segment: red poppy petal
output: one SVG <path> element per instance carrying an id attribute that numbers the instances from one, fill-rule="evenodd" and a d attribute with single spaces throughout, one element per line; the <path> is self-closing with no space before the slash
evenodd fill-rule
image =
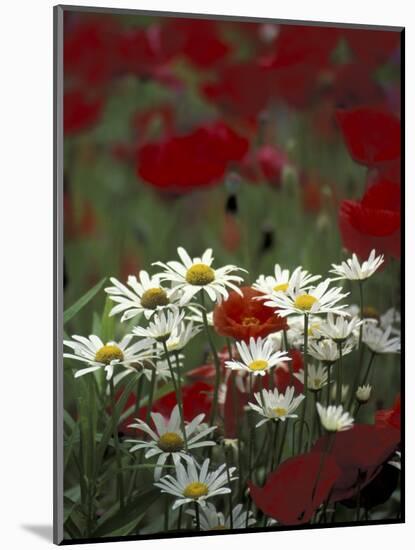
<path id="1" fill-rule="evenodd" d="M 392 114 L 385 111 L 376 109 L 369 107 L 360 107 L 351 110 L 337 111 L 336 116 L 339 125 L 350 154 L 355 161 L 367 165 L 371 165 L 393 160 L 400 157 L 400 135 L 401 131 L 399 119 Z"/>

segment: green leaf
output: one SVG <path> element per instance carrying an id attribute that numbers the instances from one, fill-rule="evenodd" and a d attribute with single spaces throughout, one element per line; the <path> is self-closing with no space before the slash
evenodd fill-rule
<path id="1" fill-rule="evenodd" d="M 114 339 L 115 325 L 115 317 L 110 317 L 109 314 L 114 305 L 113 301 L 108 297 L 107 297 L 104 308 L 101 321 L 101 335 L 100 333 L 101 338 L 104 343 L 108 342 Z"/>
<path id="2" fill-rule="evenodd" d="M 89 303 L 101 289 L 106 281 L 106 276 L 101 281 L 88 291 L 78 300 L 71 306 L 64 311 L 63 318 L 63 323 L 65 324 L 71 319 Z"/>
<path id="3" fill-rule="evenodd" d="M 92 534 L 93 537 L 114 536 L 121 536 L 131 533 L 144 516 L 148 509 L 159 496 L 159 491 L 152 488 L 142 493 L 130 502 L 126 508 L 119 510 L 111 517 L 103 521 Z"/>
<path id="4" fill-rule="evenodd" d="M 112 425 L 112 421 L 108 422 L 102 435 L 102 438 L 98 446 L 95 459 L 95 471 L 96 475 L 99 474 L 100 469 L 103 458 L 110 439 L 112 435 L 113 430 Z M 124 390 L 115 407 L 114 411 L 112 411 L 112 417 L 115 417 L 117 424 L 118 424 L 123 408 L 124 408 L 128 398 L 136 384 L 136 377 L 132 376 L 126 384 Z"/>

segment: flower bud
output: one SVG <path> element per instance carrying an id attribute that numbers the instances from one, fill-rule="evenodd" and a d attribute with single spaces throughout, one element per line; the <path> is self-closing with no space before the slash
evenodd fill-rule
<path id="1" fill-rule="evenodd" d="M 370 385 L 364 385 L 358 387 L 355 395 L 356 399 L 360 404 L 364 404 L 368 402 L 369 401 L 371 396 L 372 388 Z"/>

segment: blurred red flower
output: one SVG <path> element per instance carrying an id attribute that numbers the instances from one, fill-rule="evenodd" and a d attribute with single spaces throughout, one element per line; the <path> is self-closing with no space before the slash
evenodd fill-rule
<path id="1" fill-rule="evenodd" d="M 193 64 L 202 69 L 208 69 L 226 57 L 231 50 L 230 46 L 221 35 L 219 26 L 216 21 L 189 19 L 174 19 L 168 27 L 171 33 L 182 37 L 183 41 L 182 52 Z"/>
<path id="2" fill-rule="evenodd" d="M 338 123 L 347 147 L 352 158 L 359 163 L 370 166 L 392 161 L 399 158 L 401 146 L 400 141 L 400 132 L 401 134 L 400 122 L 398 118 L 385 110 L 371 107 L 360 107 L 348 110 L 338 110 L 336 114 Z"/>
<path id="3" fill-rule="evenodd" d="M 378 410 L 375 414 L 375 421 L 377 426 L 382 427 L 386 426 L 394 428 L 400 431 L 401 425 L 401 398 L 399 394 L 395 400 L 393 407 L 390 409 Z"/>
<path id="4" fill-rule="evenodd" d="M 215 103 L 225 112 L 244 118 L 256 117 L 266 106 L 272 92 L 272 72 L 265 69 L 254 62 L 247 62 L 245 63 L 236 63 L 222 68 L 216 72 L 216 80 L 203 84 L 201 92 L 211 101 Z"/>
<path id="5" fill-rule="evenodd" d="M 240 160 L 245 155 L 248 148 L 248 140 L 238 134 L 221 121 L 217 123 L 198 127 L 192 133 L 182 136 L 175 135 L 158 142 L 146 144 L 139 149 L 137 160 L 137 174 L 145 181 L 161 189 L 183 191 L 197 187 L 215 184 L 223 177 L 229 164 L 233 161 Z"/>
<path id="6" fill-rule="evenodd" d="M 247 286 L 241 288 L 242 296 L 235 291 L 231 291 L 228 298 L 216 306 L 213 313 L 214 326 L 217 332 L 223 336 L 227 336 L 248 342 L 251 337 L 258 338 L 288 328 L 286 320 L 280 317 L 270 308 L 264 305 L 263 300 L 256 300 L 255 298 L 262 296 L 261 292 Z"/>
<path id="7" fill-rule="evenodd" d="M 388 60 L 393 53 L 399 48 L 400 40 L 400 32 L 375 30 L 344 29 L 342 32 L 348 43 L 354 55 L 355 61 L 370 68 L 376 68 L 381 64 Z"/>
<path id="8" fill-rule="evenodd" d="M 80 89 L 76 89 L 71 91 L 65 92 L 64 97 L 64 130 L 65 134 L 73 134 L 87 129 L 94 125 L 99 119 L 103 110 L 104 102 L 102 97 L 95 94 L 89 94 Z"/>
<path id="9" fill-rule="evenodd" d="M 70 13 L 65 15 L 64 57 L 65 79 L 74 79 L 86 89 L 91 87 L 99 87 L 105 85 L 113 75 L 117 67 L 116 44 L 119 29 L 113 18 L 107 16 L 97 17 L 84 16 L 79 18 L 71 17 Z"/>
<path id="10" fill-rule="evenodd" d="M 340 230 L 344 246 L 361 257 L 366 257 L 374 247 L 377 251 L 396 258 L 400 258 L 400 186 L 385 180 L 369 187 L 365 193 L 361 201 L 343 200 L 340 206 L 339 219 Z"/>
<path id="11" fill-rule="evenodd" d="M 268 516 L 285 525 L 295 525 L 308 523 L 316 510 L 328 497 L 337 479 L 341 472 L 333 458 L 320 452 L 313 452 L 296 456 L 285 461 L 273 472 L 268 477 L 265 484 L 262 488 L 255 486 L 252 482 L 248 482 L 251 496 L 256 506 Z"/>
<path id="12" fill-rule="evenodd" d="M 395 429 L 366 424 L 355 424 L 352 429 L 336 433 L 330 449 L 330 455 L 341 469 L 341 474 L 336 481 L 329 499 L 334 502 L 353 497 L 357 492 L 371 481 L 379 471 L 380 467 L 385 463 L 394 452 L 400 440 L 400 433 Z M 323 436 L 315 444 L 312 451 L 321 452 L 328 447 L 327 436 Z"/>
<path id="13" fill-rule="evenodd" d="M 333 102 L 338 106 L 348 109 L 363 105 L 376 104 L 384 99 L 384 95 L 381 88 L 377 82 L 373 73 L 367 66 L 359 62 L 344 63 L 334 69 L 334 81 L 332 87 Z"/>

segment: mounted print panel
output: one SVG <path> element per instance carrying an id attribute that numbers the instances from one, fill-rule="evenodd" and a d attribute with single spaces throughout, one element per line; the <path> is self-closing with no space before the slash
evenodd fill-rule
<path id="1" fill-rule="evenodd" d="M 59 544 L 392 523 L 404 521 L 401 415 L 402 365 L 401 225 L 403 29 L 59 6 L 55 8 L 56 354 L 55 391 L 55 542 Z"/>

